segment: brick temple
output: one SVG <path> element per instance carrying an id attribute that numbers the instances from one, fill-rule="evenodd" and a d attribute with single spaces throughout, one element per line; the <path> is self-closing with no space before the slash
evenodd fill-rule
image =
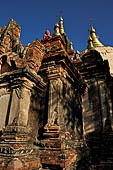
<path id="1" fill-rule="evenodd" d="M 55 23 L 53 36 L 47 29 L 42 40 L 35 39 L 32 43 L 28 43 L 25 47 L 20 40 L 20 34 L 21 28 L 12 18 L 7 25 L 0 29 L 0 170 L 113 170 L 113 87 L 113 47 L 103 45 L 96 36 L 96 32 L 92 25 L 90 31 L 87 48 L 81 52 L 74 50 L 65 32 L 63 25 L 63 18 L 60 16 L 59 23 Z"/>

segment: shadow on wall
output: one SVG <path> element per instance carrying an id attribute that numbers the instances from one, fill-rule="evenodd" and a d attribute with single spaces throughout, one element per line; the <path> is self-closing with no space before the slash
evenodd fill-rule
<path id="1" fill-rule="evenodd" d="M 83 128 L 82 115 L 81 98 L 81 97 L 78 91 L 74 89 L 74 87 L 67 82 L 67 84 L 65 83 L 63 83 L 63 86 L 61 98 L 61 103 L 63 110 L 61 113 L 63 114 L 65 127 L 68 129 L 71 134 L 73 139 L 81 139 L 83 134 Z"/>
<path id="2" fill-rule="evenodd" d="M 104 80 L 98 80 L 98 82 L 95 78 L 95 80 L 91 80 L 88 85 L 89 87 L 87 93 L 84 95 L 83 100 L 82 106 L 84 111 L 83 112 L 84 127 L 85 135 L 92 132 L 99 132 L 110 131 L 112 130 L 111 125 L 111 111 L 112 113 L 111 103 L 109 103 L 109 97 L 107 91 L 107 87 Z"/>
<path id="3" fill-rule="evenodd" d="M 29 112 L 28 116 L 29 114 L 28 123 L 28 127 L 30 130 L 30 136 L 32 135 L 33 140 L 34 138 L 34 142 L 37 138 L 37 137 L 41 136 L 42 130 L 44 127 L 47 121 L 47 115 L 45 109 L 46 111 L 45 99 L 46 101 L 46 95 L 45 93 L 41 93 L 37 92 L 37 89 L 33 89 L 32 91 L 30 105 Z"/>
<path id="4" fill-rule="evenodd" d="M 99 87 L 98 86 L 90 85 L 90 87 L 87 94 L 85 94 L 83 102 L 84 112 L 83 111 L 84 129 L 84 133 L 86 142 L 90 152 L 89 159 L 90 157 L 90 166 L 93 167 L 94 165 L 95 169 L 98 169 L 98 167 L 103 170 L 107 170 L 108 168 L 107 166 L 109 161 L 109 163 L 111 167 L 109 170 L 112 170 L 113 168 L 113 162 L 111 161 L 113 156 L 113 134 L 111 122 L 110 108 L 107 93 L 106 88 L 102 81 Z M 94 83 L 97 85 L 99 84 Z M 103 166 L 102 164 L 103 161 Z M 105 167 L 104 165 L 105 162 Z"/>

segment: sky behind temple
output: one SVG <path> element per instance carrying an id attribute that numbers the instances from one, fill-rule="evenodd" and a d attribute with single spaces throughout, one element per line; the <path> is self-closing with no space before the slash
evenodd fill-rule
<path id="1" fill-rule="evenodd" d="M 47 29 L 51 30 L 50 31 L 52 35 L 54 31 L 54 27 L 56 20 L 56 15 L 60 16 L 60 11 L 62 11 L 62 15 L 64 20 L 64 25 L 65 31 L 70 41 L 72 41 L 74 49 L 82 51 L 83 50 L 87 47 L 88 34 L 88 30 L 90 27 L 90 20 L 92 17 L 92 23 L 96 30 L 96 32 L 99 37 L 99 39 L 104 45 L 109 46 L 113 46 L 113 0 L 3 0 L 1 1 L 0 2 L 0 24 L 3 28 L 3 26 L 8 24 L 10 18 L 13 18 L 21 27 L 21 42 L 26 46 L 28 42 L 32 43 L 32 42 L 36 37 L 40 40 L 42 39 L 46 29 Z"/>

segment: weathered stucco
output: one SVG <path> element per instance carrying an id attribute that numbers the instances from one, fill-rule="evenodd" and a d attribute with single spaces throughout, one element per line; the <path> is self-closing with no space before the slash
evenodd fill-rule
<path id="1" fill-rule="evenodd" d="M 102 57 L 103 60 L 107 60 L 109 64 L 110 72 L 111 76 L 113 76 L 113 47 L 107 46 L 109 47 L 103 46 L 105 47 L 96 47 L 95 50 L 99 52 Z"/>

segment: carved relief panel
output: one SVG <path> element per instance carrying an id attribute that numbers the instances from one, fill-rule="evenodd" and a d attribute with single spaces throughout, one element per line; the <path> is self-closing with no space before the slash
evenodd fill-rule
<path id="1" fill-rule="evenodd" d="M 62 94 L 61 98 L 60 105 L 62 116 L 62 124 L 64 124 L 65 128 L 66 129 L 71 133 L 72 137 L 78 139 L 82 137 L 82 133 L 83 129 L 82 124 L 82 114 L 81 101 L 81 97 L 79 93 L 77 92 L 75 88 L 68 80 L 64 79 L 63 82 Z"/>
<path id="2" fill-rule="evenodd" d="M 58 79 L 54 79 L 56 80 L 50 80 L 49 87 L 49 96 L 48 111 L 48 120 L 49 118 L 48 123 L 51 124 L 57 124 L 58 122 L 59 105 L 59 89 L 60 91 L 59 87 L 59 83 Z"/>
<path id="3" fill-rule="evenodd" d="M 4 129 L 7 123 L 7 118 L 9 109 L 10 99 L 10 92 L 8 92 L 8 90 L 4 88 L 1 88 L 0 91 L 0 130 L 3 130 L 3 127 Z"/>
<path id="4" fill-rule="evenodd" d="M 83 131 L 82 120 L 82 112 L 81 101 L 81 97 L 79 93 L 77 92 L 75 88 L 66 78 L 61 77 L 50 81 L 49 88 L 49 94 L 48 113 L 48 120 L 49 124 L 59 124 L 62 128 L 65 131 L 69 131 L 74 138 L 81 138 L 82 136 Z"/>
<path id="5" fill-rule="evenodd" d="M 102 131 L 105 126 L 106 119 L 110 118 L 110 106 L 108 102 L 107 90 L 106 85 L 104 81 L 105 80 L 99 80 L 93 79 L 88 82 L 88 89 L 83 98 L 83 108 L 84 125 L 85 133 L 97 132 Z"/>

